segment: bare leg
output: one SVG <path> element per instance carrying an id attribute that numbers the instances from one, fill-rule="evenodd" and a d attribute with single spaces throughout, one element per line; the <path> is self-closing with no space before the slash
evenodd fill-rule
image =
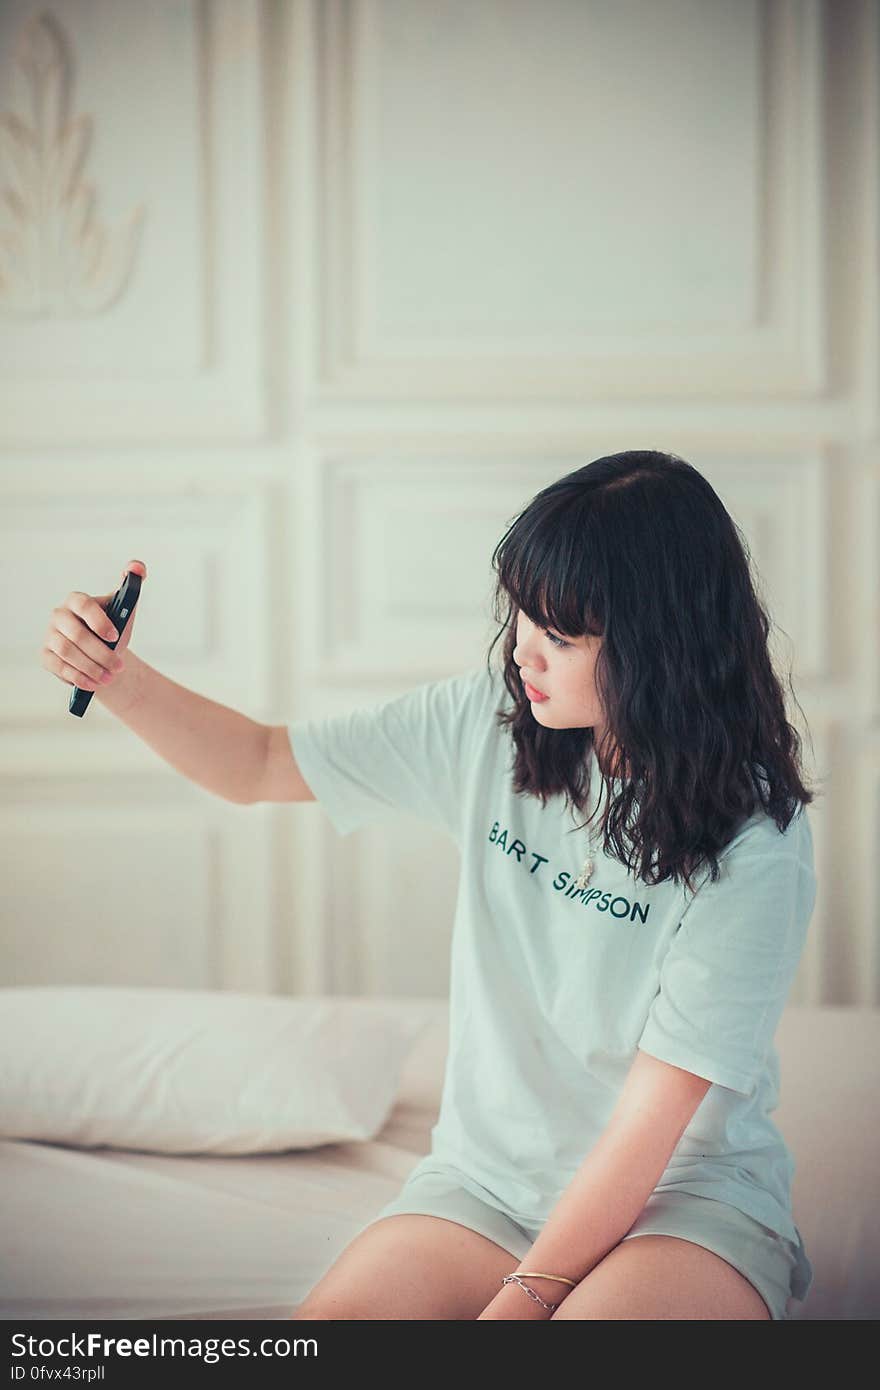
<path id="1" fill-rule="evenodd" d="M 475 1320 L 500 1289 L 503 1275 L 516 1269 L 521 1260 L 488 1238 L 452 1220 L 428 1215 L 396 1213 L 369 1224 L 342 1252 L 294 1313 L 294 1320 L 323 1319 L 442 1319 Z"/>

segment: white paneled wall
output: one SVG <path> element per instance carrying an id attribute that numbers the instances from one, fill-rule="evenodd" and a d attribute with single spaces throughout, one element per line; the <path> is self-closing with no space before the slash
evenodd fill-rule
<path id="1" fill-rule="evenodd" d="M 264 203 L 260 13 L 256 0 L 137 4 L 130 0 L 68 0 L 52 5 L 6 0 L 0 8 L 0 89 L 4 116 L 3 179 L 16 201 L 4 207 L 0 341 L 0 441 L 6 445 L 40 445 L 54 450 L 76 441 L 96 445 L 256 439 L 265 432 Z"/>
<path id="2" fill-rule="evenodd" d="M 480 661 L 492 636 L 490 553 L 514 514 L 547 482 L 605 452 L 654 447 L 682 454 L 706 475 L 746 534 L 774 622 L 774 656 L 800 702 L 788 712 L 805 739 L 806 775 L 822 792 L 812 808 L 820 895 L 793 1002 L 880 1003 L 880 148 L 880 5 L 877 0 L 223 0 L 6 1 L 0 8 L 0 575 L 4 600 L 0 752 L 5 801 L 0 969 L 6 983 L 133 983 L 306 992 L 445 993 L 459 851 L 424 824 L 403 818 L 338 839 L 318 806 L 231 806 L 181 778 L 95 701 L 82 721 L 67 714 L 68 690 L 38 664 L 48 613 L 73 589 L 106 594 L 132 557 L 148 564 L 132 648 L 171 679 L 271 724 L 377 702 Z"/>

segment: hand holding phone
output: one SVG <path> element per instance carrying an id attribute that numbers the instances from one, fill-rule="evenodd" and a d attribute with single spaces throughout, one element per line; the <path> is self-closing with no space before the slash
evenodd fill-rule
<path id="1" fill-rule="evenodd" d="M 44 667 L 73 687 L 69 703 L 69 712 L 80 718 L 85 712 L 95 691 L 113 678 L 124 665 L 118 653 L 124 651 L 130 641 L 134 611 L 147 568 L 141 561 L 133 561 L 123 573 L 123 583 L 114 594 L 94 597 L 74 590 L 61 606 L 53 610 L 42 653 Z"/>

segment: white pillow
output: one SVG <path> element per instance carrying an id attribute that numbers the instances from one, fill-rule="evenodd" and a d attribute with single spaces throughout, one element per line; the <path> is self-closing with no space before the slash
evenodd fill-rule
<path id="1" fill-rule="evenodd" d="M 146 987 L 84 986 L 19 986 L 0 989 L 0 1136 L 41 1140 L 83 1147 L 109 1146 L 172 1154 L 251 1154 L 310 1148 L 327 1143 L 370 1139 L 382 1128 L 392 1108 L 405 1058 L 430 1016 L 415 1002 L 347 996 L 283 996 Z"/>

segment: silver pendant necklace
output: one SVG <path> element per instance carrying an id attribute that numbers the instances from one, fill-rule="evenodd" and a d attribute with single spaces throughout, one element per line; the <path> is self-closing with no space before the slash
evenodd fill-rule
<path id="1" fill-rule="evenodd" d="M 580 874 L 573 884 L 574 889 L 581 891 L 587 887 L 591 876 L 594 870 L 595 865 L 593 856 L 596 848 L 597 842 L 592 833 L 588 831 L 589 841 L 589 852 L 585 860 Z"/>
<path id="2" fill-rule="evenodd" d="M 588 836 L 589 850 L 578 878 L 574 880 L 573 886 L 575 890 L 581 891 L 587 887 L 595 867 L 594 855 L 600 840 L 601 832 L 594 834 L 593 829 L 588 829 Z M 592 754 L 595 766 L 595 749 Z"/>

